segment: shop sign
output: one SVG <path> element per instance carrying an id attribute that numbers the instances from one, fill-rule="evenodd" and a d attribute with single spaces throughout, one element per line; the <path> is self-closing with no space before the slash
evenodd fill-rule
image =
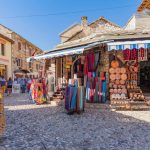
<path id="1" fill-rule="evenodd" d="M 13 84 L 12 89 L 12 93 L 20 93 L 20 84 Z"/>

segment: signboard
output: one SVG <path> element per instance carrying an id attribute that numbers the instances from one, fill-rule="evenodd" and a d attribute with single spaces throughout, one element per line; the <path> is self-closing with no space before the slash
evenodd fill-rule
<path id="1" fill-rule="evenodd" d="M 20 93 L 20 84 L 13 84 L 12 87 L 12 93 Z"/>

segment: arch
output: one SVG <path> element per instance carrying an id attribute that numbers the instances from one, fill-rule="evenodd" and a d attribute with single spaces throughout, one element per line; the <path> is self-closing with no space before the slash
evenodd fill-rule
<path id="1" fill-rule="evenodd" d="M 80 58 L 84 56 L 80 56 L 74 60 L 71 67 L 71 78 L 73 78 L 73 71 L 74 65 L 76 62 L 77 61 L 80 59 L 82 59 Z"/>

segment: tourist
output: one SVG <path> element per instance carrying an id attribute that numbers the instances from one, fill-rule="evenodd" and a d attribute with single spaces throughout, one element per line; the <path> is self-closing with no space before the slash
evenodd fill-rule
<path id="1" fill-rule="evenodd" d="M 13 82 L 11 78 L 9 78 L 9 80 L 7 82 L 7 95 L 10 95 L 12 92 L 12 86 Z"/>
<path id="2" fill-rule="evenodd" d="M 27 91 L 29 94 L 30 90 L 31 82 L 32 82 L 31 78 L 28 78 L 27 81 Z"/>
<path id="3" fill-rule="evenodd" d="M 25 93 L 26 87 L 26 83 L 24 78 L 22 77 L 19 84 L 20 84 L 21 89 L 21 93 Z"/>
<path id="4" fill-rule="evenodd" d="M 6 90 L 6 81 L 4 77 L 5 76 L 2 76 L 1 81 L 1 87 L 4 94 Z"/>

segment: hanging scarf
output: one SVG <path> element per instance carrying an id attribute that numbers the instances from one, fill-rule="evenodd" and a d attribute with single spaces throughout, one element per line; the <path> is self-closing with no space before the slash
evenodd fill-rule
<path id="1" fill-rule="evenodd" d="M 123 53 L 124 60 L 130 60 L 131 54 L 130 48 L 129 50 L 128 48 L 124 50 Z"/>
<path id="2" fill-rule="evenodd" d="M 84 75 L 87 75 L 88 71 L 88 56 L 85 57 L 84 70 Z"/>
<path id="3" fill-rule="evenodd" d="M 147 59 L 147 49 L 141 48 L 139 49 L 139 53 L 138 57 L 139 55 L 138 59 L 141 61 L 146 61 Z"/>
<path id="4" fill-rule="evenodd" d="M 138 60 L 138 50 L 135 48 L 134 47 L 131 51 L 131 60 Z"/>

